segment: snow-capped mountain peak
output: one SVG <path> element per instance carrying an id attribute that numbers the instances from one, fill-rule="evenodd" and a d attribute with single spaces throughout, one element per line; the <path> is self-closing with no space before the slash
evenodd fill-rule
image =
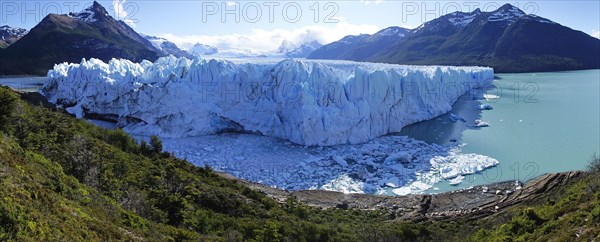
<path id="1" fill-rule="evenodd" d="M 525 15 L 526 15 L 523 11 L 518 8 L 514 6 L 509 4 L 506 4 L 501 7 L 495 11 L 491 13 L 491 14 L 488 18 L 489 21 L 508 21 L 513 22 L 517 20 L 519 18 Z"/>
<path id="2" fill-rule="evenodd" d="M 201 55 L 199 56 L 206 55 L 211 55 L 216 54 L 219 52 L 217 48 L 212 46 L 199 43 L 196 43 L 192 48 L 188 50 L 188 54 L 189 53 L 192 55 Z"/>
<path id="3" fill-rule="evenodd" d="M 192 57 L 194 56 L 185 51 L 180 49 L 176 44 L 164 38 L 160 37 L 143 34 L 139 34 L 151 43 L 158 51 L 163 52 L 160 54 L 165 56 L 169 55 L 172 55 L 176 57 L 184 57 L 190 59 L 194 58 Z"/>
<path id="4" fill-rule="evenodd" d="M 309 55 L 315 50 L 321 47 L 322 44 L 315 40 L 308 42 L 300 44 L 294 44 L 286 40 L 284 40 L 278 49 L 276 53 L 282 54 L 288 58 L 303 58 Z"/>
<path id="5" fill-rule="evenodd" d="M 69 16 L 73 18 L 74 19 L 85 22 L 92 23 L 97 21 L 101 18 L 105 17 L 109 15 L 105 8 L 98 3 L 95 0 L 91 6 L 77 13 L 69 13 Z"/>
<path id="6" fill-rule="evenodd" d="M 469 13 L 461 12 L 457 12 L 451 13 L 448 19 L 454 26 L 459 27 L 464 27 L 471 23 L 475 18 L 481 15 L 481 11 L 478 7 L 477 9 Z"/>
<path id="7" fill-rule="evenodd" d="M 400 27 L 392 26 L 394 27 L 389 27 L 382 30 L 381 30 L 373 35 L 377 36 L 395 36 L 404 37 L 408 31 L 409 30 Z"/>
<path id="8" fill-rule="evenodd" d="M 160 50 L 162 50 L 162 46 L 161 46 L 164 42 L 168 42 L 168 40 L 164 38 L 148 35 L 144 34 L 140 34 L 141 36 L 145 38 L 152 43 L 152 45 L 156 48 Z"/>
<path id="9" fill-rule="evenodd" d="M 14 38 L 18 39 L 27 34 L 29 32 L 25 29 L 19 28 L 15 28 L 5 25 L 4 26 L 0 26 L 0 40 L 6 40 Z"/>

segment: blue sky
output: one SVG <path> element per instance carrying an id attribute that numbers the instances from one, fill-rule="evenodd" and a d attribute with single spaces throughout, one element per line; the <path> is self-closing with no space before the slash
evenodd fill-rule
<path id="1" fill-rule="evenodd" d="M 103 0 L 99 3 L 105 6 L 110 14 L 129 23 L 139 32 L 168 38 L 184 48 L 188 48 L 196 42 L 200 42 L 223 48 L 250 49 L 260 51 L 277 48 L 283 40 L 295 43 L 315 39 L 321 42 L 331 42 L 349 34 L 372 33 L 389 26 L 399 26 L 413 28 L 424 22 L 454 11 L 471 11 L 478 7 L 483 11 L 492 11 L 505 3 L 513 4 L 527 13 L 532 13 L 595 36 L 600 35 L 600 1 L 595 0 L 579 1 L 399 1 L 382 0 L 328 1 L 305 0 L 301 1 L 212 1 L 119 0 L 110 1 Z M 0 24 L 26 28 L 31 28 L 48 13 L 67 13 L 71 11 L 79 11 L 90 4 L 90 1 L 34 1 L 30 0 L 22 1 L 0 0 Z"/>

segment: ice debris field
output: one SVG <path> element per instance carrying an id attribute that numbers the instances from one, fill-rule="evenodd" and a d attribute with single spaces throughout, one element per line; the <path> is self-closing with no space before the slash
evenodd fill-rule
<path id="1" fill-rule="evenodd" d="M 340 145 L 324 147 L 314 146 L 310 147 L 298 145 L 275 138 L 246 134 L 225 134 L 176 139 L 163 139 L 164 148 L 171 151 L 178 157 L 183 158 L 199 166 L 208 165 L 219 171 L 225 172 L 240 178 L 284 189 L 293 190 L 319 189 L 351 193 L 362 193 L 388 195 L 401 195 L 421 193 L 431 188 L 437 183 L 444 180 L 458 184 L 464 179 L 464 175 L 476 173 L 498 164 L 498 160 L 482 155 L 461 153 L 460 146 L 430 144 L 404 136 L 383 136 L 362 144 L 354 145 Z"/>
<path id="2" fill-rule="evenodd" d="M 288 60 L 278 61 L 236 61 L 175 58 L 171 56 L 158 59 L 155 63 L 144 61 L 140 63 L 113 59 L 108 64 L 96 59 L 84 60 L 79 64 L 59 64 L 48 72 L 48 79 L 40 92 L 53 102 L 78 117 L 90 117 L 113 121 L 129 133 L 142 136 L 157 135 L 165 139 L 165 147 L 179 156 L 199 165 L 206 164 L 245 179 L 288 189 L 323 189 L 347 192 L 386 193 L 403 194 L 424 191 L 442 179 L 459 184 L 462 175 L 474 173 L 499 163 L 492 158 L 473 154 L 461 154 L 459 147 L 432 145 L 405 137 L 383 135 L 398 132 L 406 125 L 433 118 L 450 111 L 453 103 L 467 91 L 483 87 L 492 81 L 494 74 L 491 68 L 477 67 L 409 66 L 341 61 Z M 245 155 L 223 158 L 246 149 Z M 267 147 L 279 147 L 290 152 L 277 152 Z M 233 141 L 221 133 L 236 133 Z"/>

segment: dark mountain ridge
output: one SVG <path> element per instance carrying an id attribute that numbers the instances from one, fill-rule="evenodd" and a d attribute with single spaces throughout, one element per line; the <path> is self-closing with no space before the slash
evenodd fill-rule
<path id="1" fill-rule="evenodd" d="M 507 4 L 492 12 L 482 12 L 478 9 L 470 13 L 454 12 L 425 23 L 419 27 L 408 32 L 403 38 L 380 45 L 378 51 L 366 52 L 361 50 L 367 46 L 359 35 L 352 45 L 347 45 L 347 37 L 318 49 L 308 59 L 340 59 L 401 64 L 436 65 L 468 65 L 491 66 L 498 72 L 527 72 L 590 69 L 600 68 L 600 40 L 536 15 L 526 14 L 515 6 Z M 348 48 L 342 51 L 330 47 L 344 45 Z"/>
<path id="2" fill-rule="evenodd" d="M 55 63 L 70 62 L 78 63 L 82 58 L 97 58 L 107 62 L 113 58 L 122 58 L 137 62 L 147 59 L 154 62 L 159 56 L 159 51 L 148 40 L 141 36 L 124 22 L 114 20 L 100 4 L 94 2 L 92 6 L 78 13 L 72 13 L 65 15 L 49 14 L 25 36 L 7 48 L 0 50 L 0 75 L 44 75 Z"/>

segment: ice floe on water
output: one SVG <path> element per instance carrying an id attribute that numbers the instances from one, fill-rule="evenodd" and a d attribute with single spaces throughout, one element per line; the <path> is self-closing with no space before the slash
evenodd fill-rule
<path id="1" fill-rule="evenodd" d="M 498 164 L 497 160 L 482 155 L 461 153 L 460 146 L 430 144 L 404 136 L 382 136 L 364 144 L 352 145 L 340 145 L 325 147 L 316 147 L 297 145 L 280 139 L 249 134 L 229 133 L 225 134 L 188 138 L 163 140 L 164 147 L 180 158 L 184 158 L 198 166 L 208 165 L 219 171 L 225 172 L 240 178 L 280 188 L 291 190 L 319 189 L 353 193 L 400 195 L 421 193 L 431 188 L 437 183 L 445 180 L 456 185 L 462 181 L 461 176 L 478 172 Z"/>

